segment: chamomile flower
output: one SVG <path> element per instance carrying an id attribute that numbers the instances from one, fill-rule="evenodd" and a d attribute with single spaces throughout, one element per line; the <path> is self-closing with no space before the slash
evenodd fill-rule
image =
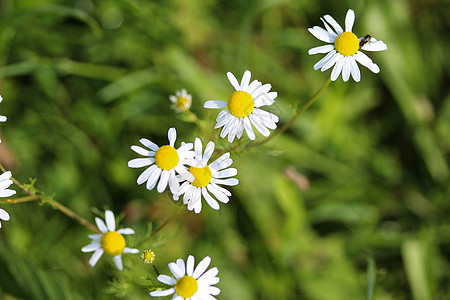
<path id="1" fill-rule="evenodd" d="M 214 267 L 206 271 L 212 259 L 207 255 L 194 269 L 195 258 L 191 255 L 189 255 L 185 264 L 182 258 L 168 264 L 169 268 L 175 278 L 165 275 L 160 275 L 156 278 L 164 284 L 172 286 L 170 289 L 153 291 L 149 294 L 154 297 L 162 297 L 174 294 L 173 299 L 180 300 L 184 299 L 197 300 L 204 300 L 217 299 L 213 296 L 217 296 L 220 292 L 220 289 L 214 286 L 221 280 L 217 277 L 218 271 L 217 267 Z"/>
<path id="2" fill-rule="evenodd" d="M 185 88 L 180 91 L 176 91 L 176 95 L 170 95 L 169 98 L 172 103 L 171 108 L 175 110 L 177 112 L 182 112 L 187 111 L 191 107 L 192 101 L 192 95 L 188 94 Z"/>
<path id="3" fill-rule="evenodd" d="M 215 129 L 223 127 L 219 137 L 225 138 L 228 134 L 228 140 L 231 144 L 236 136 L 239 140 L 243 133 L 244 129 L 250 139 L 255 141 L 255 133 L 253 132 L 252 125 L 256 128 L 256 130 L 266 137 L 270 135 L 269 129 L 276 130 L 276 124 L 279 120 L 278 116 L 258 108 L 265 105 L 273 105 L 277 96 L 277 92 L 269 92 L 271 88 L 271 84 L 266 84 L 262 85 L 257 79 L 250 83 L 251 74 L 248 69 L 244 72 L 240 85 L 235 77 L 230 71 L 227 74 L 228 79 L 236 91 L 231 94 L 227 102 L 219 100 L 211 100 L 204 103 L 204 108 L 227 108 L 219 113 L 216 119 Z"/>
<path id="4" fill-rule="evenodd" d="M 8 119 L 6 118 L 8 117 L 0 115 L 0 122 L 4 122 Z M 1 103 L 3 99 L 1 95 L 0 96 L 0 103 Z M 1 140 L 0 138 L 0 142 L 1 144 Z"/>
<path id="5" fill-rule="evenodd" d="M 147 157 L 133 159 L 128 162 L 128 167 L 133 168 L 148 167 L 137 179 L 138 185 L 142 184 L 147 181 L 146 186 L 148 190 L 152 190 L 158 181 L 157 190 L 161 194 L 166 188 L 168 184 L 173 195 L 178 191 L 179 183 L 176 177 L 176 173 L 185 172 L 185 167 L 182 165 L 186 164 L 186 160 L 193 157 L 194 153 L 190 150 L 194 147 L 192 143 L 184 143 L 177 149 L 174 148 L 176 140 L 176 128 L 169 128 L 168 135 L 169 145 L 159 146 L 145 138 L 140 139 L 141 144 L 150 149 L 150 150 L 134 145 L 130 149 L 141 155 Z"/>
<path id="6" fill-rule="evenodd" d="M 116 231 L 115 217 L 112 211 L 106 209 L 105 214 L 106 225 L 104 221 L 96 216 L 95 220 L 97 225 L 102 234 L 92 234 L 88 236 L 92 239 L 92 243 L 86 246 L 81 249 L 82 252 L 91 252 L 95 251 L 89 261 L 89 263 L 93 268 L 104 252 L 112 255 L 116 266 L 119 270 L 123 269 L 122 261 L 121 257 L 122 253 L 138 253 L 140 250 L 126 247 L 126 243 L 123 234 L 135 234 L 134 230 L 130 228 L 124 228 Z"/>
<path id="7" fill-rule="evenodd" d="M 233 161 L 230 157 L 230 153 L 226 153 L 209 165 L 208 162 L 214 151 L 215 145 L 212 141 L 208 143 L 203 154 L 202 143 L 200 139 L 196 137 L 195 142 L 195 160 L 190 163 L 194 165 L 188 168 L 188 173 L 180 174 L 179 178 L 185 182 L 181 184 L 178 193 L 173 196 L 174 200 L 178 200 L 179 196 L 183 195 L 183 203 L 187 205 L 188 210 L 194 210 L 195 213 L 199 213 L 202 208 L 202 196 L 211 208 L 218 210 L 220 207 L 217 200 L 223 203 L 228 203 L 231 193 L 226 189 L 218 185 L 224 185 L 233 186 L 239 183 L 238 179 L 234 178 L 228 178 L 237 175 L 237 169 L 233 168 L 229 168 Z M 215 197 L 213 197 L 208 193 L 212 193 Z"/>
<path id="8" fill-rule="evenodd" d="M 12 174 L 10 171 L 7 171 L 0 175 L 0 197 L 9 197 L 17 193 L 15 192 L 17 191 L 8 188 L 12 183 L 13 185 L 13 181 L 11 180 Z M 10 217 L 8 213 L 4 210 L 0 208 L 0 220 L 7 221 L 11 218 Z M 1 221 L 0 223 L 0 229 L 1 227 Z"/>
<path id="9" fill-rule="evenodd" d="M 152 264 L 155 259 L 155 253 L 151 250 L 145 250 L 141 255 L 141 257 L 144 262 L 144 263 L 151 264 Z"/>
<path id="10" fill-rule="evenodd" d="M 330 15 L 326 15 L 321 19 L 324 24 L 325 30 L 317 25 L 307 30 L 320 40 L 331 44 L 313 48 L 308 51 L 308 54 L 326 53 L 328 54 L 313 66 L 315 70 L 319 69 L 323 72 L 334 66 L 331 75 L 331 80 L 335 81 L 342 72 L 342 77 L 344 82 L 348 81 L 350 74 L 356 82 L 359 82 L 361 77 L 360 71 L 356 61 L 370 70 L 375 73 L 379 73 L 380 69 L 369 57 L 359 50 L 374 51 L 379 51 L 386 50 L 387 46 L 383 41 L 379 41 L 369 35 L 358 39 L 358 38 L 352 31 L 355 18 L 355 14 L 353 10 L 349 9 L 346 15 L 345 22 L 345 32 L 342 28 Z"/>

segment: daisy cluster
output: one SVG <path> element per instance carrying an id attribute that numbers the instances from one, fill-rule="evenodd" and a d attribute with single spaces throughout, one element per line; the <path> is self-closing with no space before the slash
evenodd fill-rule
<path id="1" fill-rule="evenodd" d="M 173 127 L 168 129 L 167 143 L 159 145 L 146 138 L 141 138 L 138 145 L 132 145 L 131 149 L 141 157 L 128 160 L 128 168 L 146 168 L 137 178 L 137 185 L 144 185 L 149 190 L 155 189 L 159 194 L 169 190 L 174 201 L 182 200 L 187 209 L 197 214 L 201 212 L 204 202 L 214 210 L 220 210 L 220 203 L 225 204 L 229 202 L 232 195 L 228 188 L 239 184 L 237 168 L 232 167 L 233 161 L 229 152 L 214 155 L 216 145 L 214 141 L 203 142 L 201 138 L 195 137 L 193 142 L 177 142 L 177 130 Z M 226 75 L 234 90 L 226 101 L 220 100 L 210 100 L 205 102 L 203 107 L 209 109 L 220 109 L 213 129 L 220 129 L 220 137 L 231 143 L 245 134 L 250 140 L 256 140 L 256 132 L 267 138 L 276 128 L 280 118 L 264 108 L 274 104 L 278 94 L 272 90 L 271 84 L 251 79 L 251 72 L 246 69 L 240 82 L 230 71 Z M 380 68 L 363 51 L 380 51 L 388 49 L 386 44 L 368 35 L 358 38 L 352 31 L 356 14 L 350 9 L 345 16 L 345 31 L 329 14 L 321 18 L 324 28 L 317 26 L 308 29 L 311 34 L 327 44 L 309 50 L 309 55 L 321 53 L 326 55 L 313 66 L 315 70 L 325 71 L 331 68 L 331 81 L 335 81 L 341 73 L 344 83 L 351 77 L 357 82 L 362 78 L 357 62 L 375 73 L 380 72 Z M 162 297 L 172 295 L 175 300 L 188 299 L 196 300 L 207 299 L 215 299 L 221 290 L 213 285 L 219 282 L 217 267 L 209 268 L 212 259 L 207 255 L 195 266 L 195 257 L 189 254 L 185 262 L 182 258 L 167 264 L 173 276 L 160 275 L 156 278 L 168 288 L 154 289 L 149 294 L 154 297 Z M 82 248 L 81 252 L 94 252 L 88 262 L 93 268 L 104 253 L 111 255 L 118 270 L 123 270 L 122 254 L 137 254 L 139 249 L 127 247 L 126 236 L 136 234 L 132 228 L 117 228 L 116 219 L 112 211 L 105 210 L 105 219 L 95 218 L 99 233 L 88 235 L 92 242 Z M 188 112 L 192 104 L 192 96 L 182 89 L 169 97 L 172 109 L 181 114 Z M 0 176 L 0 197 L 11 197 L 15 192 L 8 187 L 13 183 L 11 171 L 5 171 Z M 143 262 L 152 264 L 155 258 L 155 253 L 147 249 L 142 254 Z M 0 220 L 7 221 L 11 218 L 6 211 L 0 208 Z M 0 115 L 0 122 L 5 122 L 7 118 Z"/>

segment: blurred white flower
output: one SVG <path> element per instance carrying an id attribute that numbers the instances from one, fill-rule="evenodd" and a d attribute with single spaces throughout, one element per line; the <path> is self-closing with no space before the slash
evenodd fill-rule
<path id="1" fill-rule="evenodd" d="M 169 128 L 168 135 L 169 145 L 167 145 L 160 147 L 149 140 L 144 138 L 140 139 L 141 144 L 150 149 L 150 150 L 134 145 L 130 149 L 141 155 L 147 157 L 133 159 L 128 162 L 128 167 L 133 168 L 137 168 L 149 166 L 138 178 L 136 183 L 140 184 L 147 182 L 146 186 L 148 190 L 152 190 L 155 187 L 158 180 L 157 191 L 161 194 L 166 188 L 168 184 L 173 195 L 179 190 L 179 183 L 176 177 L 176 172 L 179 174 L 186 171 L 184 165 L 187 159 L 192 158 L 195 154 L 190 150 L 194 147 L 192 143 L 184 143 L 177 149 L 174 148 L 177 135 L 175 128 Z"/>
<path id="2" fill-rule="evenodd" d="M 381 51 L 387 49 L 387 45 L 382 41 L 378 41 L 369 35 L 358 39 L 358 38 L 352 31 L 355 18 L 355 14 L 353 10 L 349 9 L 346 15 L 345 22 L 345 32 L 342 28 L 330 15 L 326 15 L 321 19 L 326 29 L 316 26 L 307 30 L 320 40 L 331 44 L 313 48 L 308 51 L 308 54 L 326 53 L 328 54 L 313 66 L 315 70 L 319 69 L 323 72 L 334 66 L 331 75 L 331 80 L 335 81 L 342 72 L 342 77 L 344 82 L 348 81 L 350 74 L 356 82 L 360 82 L 361 76 L 360 71 L 356 61 L 375 73 L 380 73 L 378 65 L 372 62 L 370 58 L 359 50 L 374 51 Z"/>
<path id="3" fill-rule="evenodd" d="M 217 277 L 218 271 L 217 266 L 206 271 L 212 259 L 208 256 L 201 261 L 194 270 L 194 257 L 189 255 L 185 264 L 182 258 L 168 264 L 169 268 L 175 278 L 165 275 L 160 275 L 156 278 L 164 284 L 172 286 L 169 289 L 153 291 L 149 294 L 154 297 L 163 297 L 174 294 L 173 299 L 180 300 L 184 299 L 197 300 L 204 300 L 217 299 L 213 296 L 217 296 L 220 292 L 220 289 L 214 286 L 221 280 Z"/>
<path id="4" fill-rule="evenodd" d="M 249 70 L 245 70 L 240 85 L 235 77 L 230 71 L 227 74 L 228 79 L 236 91 L 231 94 L 227 102 L 219 100 L 211 100 L 204 103 L 204 107 L 213 109 L 220 108 L 227 108 L 219 113 L 216 119 L 215 129 L 223 127 L 219 137 L 225 138 L 228 134 L 228 140 L 231 144 L 236 136 L 239 140 L 243 134 L 244 128 L 250 140 L 255 140 L 255 135 L 252 128 L 252 124 L 256 130 L 266 137 L 270 135 L 269 129 L 276 130 L 276 123 L 280 120 L 277 116 L 258 108 L 265 105 L 273 105 L 277 96 L 277 92 L 269 92 L 271 88 L 271 84 L 262 84 L 257 79 L 250 83 L 251 74 Z"/>
<path id="5" fill-rule="evenodd" d="M 12 183 L 13 185 L 13 181 L 11 180 L 12 174 L 10 171 L 7 171 L 0 175 L 0 197 L 9 197 L 17 193 L 15 192 L 17 191 L 8 188 Z M 6 221 L 10 220 L 10 218 L 9 214 L 5 210 L 0 208 L 0 220 Z M 0 223 L 0 229 L 1 227 L 1 221 Z"/>
<path id="6" fill-rule="evenodd" d="M 176 95 L 170 95 L 169 98 L 172 103 L 171 108 L 175 110 L 177 112 L 183 112 L 189 110 L 191 106 L 192 102 L 192 95 L 188 94 L 185 88 L 180 91 L 176 91 Z"/>
<path id="7" fill-rule="evenodd" d="M 192 164 L 187 173 L 182 174 L 177 177 L 182 181 L 184 181 L 181 185 L 178 193 L 174 194 L 174 200 L 178 200 L 179 196 L 183 195 L 183 203 L 187 205 L 188 210 L 194 210 L 195 213 L 199 213 L 202 208 L 202 195 L 210 207 L 216 210 L 220 208 L 219 204 L 216 199 L 223 203 L 228 203 L 231 193 L 226 189 L 218 185 L 221 184 L 231 186 L 237 185 L 240 182 L 235 178 L 228 178 L 237 175 L 237 169 L 233 168 L 229 168 L 233 161 L 230 157 L 230 153 L 226 153 L 209 165 L 208 162 L 214 151 L 215 144 L 212 141 L 208 143 L 203 154 L 202 143 L 200 139 L 196 137 L 195 142 L 195 159 Z M 212 197 L 209 192 L 213 194 L 215 198 Z"/>
<path id="8" fill-rule="evenodd" d="M 81 249 L 82 252 L 91 252 L 95 251 L 88 262 L 93 268 L 104 252 L 112 255 L 116 266 L 119 270 L 123 269 L 122 261 L 121 257 L 122 253 L 139 253 L 138 249 L 127 248 L 123 234 L 135 234 L 134 230 L 130 228 L 124 228 L 116 231 L 115 217 L 112 211 L 106 209 L 105 214 L 106 225 L 103 220 L 97 217 L 95 219 L 97 226 L 102 233 L 103 234 L 92 234 L 88 236 L 92 239 L 92 243 L 86 246 Z"/>

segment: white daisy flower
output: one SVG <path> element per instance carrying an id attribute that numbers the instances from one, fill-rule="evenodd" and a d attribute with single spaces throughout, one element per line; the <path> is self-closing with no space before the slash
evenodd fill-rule
<path id="1" fill-rule="evenodd" d="M 195 142 L 195 160 L 191 161 L 192 166 L 188 169 L 188 173 L 181 174 L 179 177 L 182 181 L 187 180 L 181 186 L 177 194 L 173 196 L 174 200 L 178 200 L 180 195 L 183 195 L 183 203 L 187 205 L 188 210 L 198 213 L 202 210 L 202 195 L 211 208 L 218 210 L 220 207 L 216 199 L 223 203 L 228 203 L 231 193 L 226 189 L 218 185 L 221 184 L 231 186 L 237 185 L 240 182 L 235 178 L 228 178 L 237 175 L 237 169 L 233 168 L 229 168 L 233 161 L 230 157 L 230 153 L 226 153 L 209 165 L 208 162 L 213 153 L 215 145 L 212 141 L 207 144 L 204 154 L 202 156 L 202 143 L 200 139 L 196 137 Z M 215 198 L 212 197 L 209 192 L 213 194 Z"/>
<path id="2" fill-rule="evenodd" d="M 308 51 L 308 54 L 327 53 L 327 55 L 314 65 L 314 70 L 321 69 L 322 72 L 334 66 L 331 75 L 331 80 L 335 81 L 342 71 L 342 77 L 344 82 L 348 81 L 350 74 L 356 82 L 359 82 L 361 77 L 359 68 L 356 61 L 375 73 L 379 73 L 380 70 L 377 64 L 373 63 L 369 57 L 359 50 L 374 51 L 381 51 L 387 49 L 387 45 L 382 41 L 378 41 L 369 35 L 358 39 L 358 38 L 352 31 L 355 18 L 355 14 L 353 10 L 349 9 L 346 15 L 345 22 L 345 33 L 342 28 L 330 15 L 326 15 L 321 19 L 326 29 L 316 26 L 307 30 L 320 40 L 331 44 L 313 48 Z"/>
<path id="3" fill-rule="evenodd" d="M 13 181 L 11 180 L 12 174 L 10 171 L 7 171 L 0 175 L 0 197 L 9 197 L 17 193 L 15 192 L 17 191 L 8 188 L 12 183 L 13 185 Z M 0 220 L 7 221 L 11 220 L 9 214 L 5 210 L 0 208 Z M 0 223 L 0 229 L 1 227 L 1 221 Z"/>
<path id="4" fill-rule="evenodd" d="M 204 103 L 204 108 L 227 108 L 218 114 L 216 121 L 215 129 L 223 127 L 219 137 L 225 138 L 228 134 L 228 140 L 231 144 L 236 136 L 239 140 L 243 134 L 244 128 L 250 140 L 255 140 L 255 135 L 252 128 L 252 124 L 256 130 L 266 137 L 270 135 L 269 129 L 276 129 L 276 123 L 280 120 L 277 116 L 258 108 L 265 105 L 273 105 L 277 96 L 277 92 L 269 92 L 271 88 L 271 84 L 266 84 L 262 85 L 257 79 L 250 83 L 251 74 L 249 70 L 245 70 L 240 85 L 235 77 L 230 71 L 227 74 L 228 79 L 237 92 L 231 94 L 227 102 L 219 100 L 211 100 Z"/>
<path id="5" fill-rule="evenodd" d="M 148 190 L 152 190 L 155 187 L 158 180 L 157 191 L 161 194 L 166 188 L 168 184 L 173 195 L 178 191 L 179 183 L 176 177 L 176 172 L 179 174 L 186 171 L 184 165 L 187 159 L 192 158 L 194 154 L 191 150 L 193 147 L 193 143 L 184 143 L 177 149 L 174 148 L 176 137 L 176 132 L 175 128 L 169 128 L 168 135 L 169 145 L 159 147 L 154 143 L 149 140 L 144 138 L 140 139 L 141 144 L 150 149 L 150 150 L 135 145 L 131 146 L 132 150 L 141 155 L 147 157 L 133 159 L 128 162 L 128 167 L 133 168 L 137 168 L 149 166 L 137 179 L 138 185 L 147 182 L 146 186 Z"/>
<path id="6" fill-rule="evenodd" d="M 162 297 L 174 294 L 172 299 L 177 300 L 187 299 L 192 300 L 204 300 L 217 299 L 213 296 L 217 296 L 220 292 L 220 289 L 214 286 L 221 280 L 217 277 L 218 271 L 217 267 L 214 267 L 206 271 L 212 259 L 208 256 L 201 261 L 194 270 L 194 257 L 190 254 L 187 259 L 186 264 L 182 259 L 169 263 L 169 268 L 175 278 L 165 275 L 160 275 L 156 278 L 161 282 L 174 287 L 164 290 L 151 291 L 150 295 L 154 297 Z"/>
<path id="7" fill-rule="evenodd" d="M 8 119 L 6 118 L 8 117 L 0 115 L 0 122 L 4 122 Z M 0 104 L 3 100 L 3 99 L 1 95 L 0 96 Z M 0 138 L 0 142 L 1 144 L 1 140 Z"/>
<path id="8" fill-rule="evenodd" d="M 176 95 L 170 95 L 169 98 L 172 103 L 171 108 L 175 110 L 177 112 L 183 112 L 189 110 L 191 106 L 192 102 L 192 95 L 188 94 L 185 88 L 180 91 L 176 91 Z"/>
<path id="9" fill-rule="evenodd" d="M 105 214 L 106 226 L 104 221 L 96 216 L 95 220 L 97 225 L 102 234 L 92 234 L 88 236 L 92 239 L 92 243 L 86 246 L 81 249 L 82 252 L 91 252 L 95 251 L 89 261 L 89 263 L 93 268 L 104 252 L 112 255 L 116 266 L 119 270 L 123 269 L 122 261 L 121 257 L 122 253 L 138 253 L 140 250 L 126 247 L 125 238 L 124 240 L 123 234 L 135 234 L 134 230 L 130 228 L 124 228 L 116 231 L 115 217 L 112 211 L 106 209 Z"/>

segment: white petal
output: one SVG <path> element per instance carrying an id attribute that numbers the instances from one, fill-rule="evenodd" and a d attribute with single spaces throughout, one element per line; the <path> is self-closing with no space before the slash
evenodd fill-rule
<path id="1" fill-rule="evenodd" d="M 87 236 L 95 241 L 100 241 L 102 236 L 104 235 L 102 234 L 90 234 Z"/>
<path id="2" fill-rule="evenodd" d="M 166 188 L 168 184 L 168 181 L 170 172 L 167 170 L 162 170 L 161 176 L 159 182 L 157 186 L 157 191 L 160 193 L 162 193 Z"/>
<path id="3" fill-rule="evenodd" d="M 246 70 L 243 75 L 241 82 L 240 89 L 241 91 L 245 91 L 250 83 L 251 73 L 249 70 Z"/>
<path id="4" fill-rule="evenodd" d="M 207 164 L 213 153 L 214 152 L 215 144 L 213 141 L 210 141 L 205 148 L 205 149 L 202 162 L 205 166 Z"/>
<path id="5" fill-rule="evenodd" d="M 104 233 L 108 232 L 108 229 L 102 219 L 101 219 L 97 217 L 96 216 L 95 221 L 97 225 L 97 226 L 102 233 Z"/>
<path id="6" fill-rule="evenodd" d="M 177 135 L 176 133 L 176 129 L 174 128 L 170 128 L 168 132 L 168 136 L 169 144 L 171 147 L 175 147 L 174 146 L 176 139 Z"/>
<path id="7" fill-rule="evenodd" d="M 153 158 L 137 158 L 130 160 L 128 163 L 128 167 L 133 168 L 139 168 L 153 164 L 155 161 L 155 159 Z"/>
<path id="8" fill-rule="evenodd" d="M 93 268 L 95 265 L 98 261 L 102 255 L 104 251 L 102 248 L 98 248 L 100 249 L 97 249 L 91 257 L 89 261 L 89 263 Z"/>
<path id="9" fill-rule="evenodd" d="M 227 72 L 227 76 L 230 82 L 237 92 L 238 91 L 239 91 L 240 86 L 236 78 L 231 72 Z"/>
<path id="10" fill-rule="evenodd" d="M 176 263 L 173 262 L 168 264 L 169 268 L 177 280 L 185 275 L 185 270 L 180 269 Z"/>
<path id="11" fill-rule="evenodd" d="M 350 72 L 351 66 L 350 59 L 354 59 L 351 57 L 348 56 L 344 57 L 342 72 L 342 77 L 344 82 L 347 82 L 350 76 Z"/>
<path id="12" fill-rule="evenodd" d="M 195 260 L 194 256 L 190 255 L 189 255 L 187 259 L 186 266 L 186 272 L 188 276 L 192 276 L 194 270 Z"/>
<path id="13" fill-rule="evenodd" d="M 8 180 L 12 177 L 12 173 L 9 171 L 7 171 L 3 173 L 0 176 L 0 181 L 7 180 Z"/>
<path id="14" fill-rule="evenodd" d="M 323 23 L 326 29 L 334 38 L 335 39 L 337 38 L 338 34 L 332 29 L 331 28 L 325 20 L 321 17 L 320 19 Z"/>
<path id="15" fill-rule="evenodd" d="M 230 153 L 228 152 L 222 155 L 211 164 L 209 166 L 211 170 L 218 170 L 229 167 L 232 163 L 233 161 L 234 160 L 230 159 Z"/>
<path id="16" fill-rule="evenodd" d="M 81 250 L 83 252 L 89 252 L 96 251 L 96 250 L 101 248 L 101 247 L 100 243 L 96 242 L 97 243 L 92 243 L 83 247 Z"/>
<path id="17" fill-rule="evenodd" d="M 264 84 L 257 88 L 251 95 L 253 99 L 255 99 L 261 95 L 268 93 L 272 87 L 271 84 Z"/>
<path id="18" fill-rule="evenodd" d="M 308 31 L 312 34 L 318 39 L 324 42 L 331 43 L 332 43 L 335 41 L 336 37 L 330 34 L 329 32 L 322 28 L 318 26 L 314 26 L 313 28 L 308 28 Z"/>
<path id="19" fill-rule="evenodd" d="M 155 154 L 155 152 L 154 151 L 150 151 L 139 146 L 135 145 L 131 146 L 131 148 L 134 152 L 135 152 L 143 156 L 154 156 Z"/>
<path id="20" fill-rule="evenodd" d="M 170 170 L 169 178 L 168 182 L 170 191 L 173 195 L 177 194 L 180 187 L 179 183 L 175 174 L 175 172 L 174 170 Z"/>
<path id="21" fill-rule="evenodd" d="M 373 62 L 368 56 L 363 53 L 359 51 L 357 53 L 352 56 L 361 64 L 366 67 L 370 70 L 375 73 L 378 73 L 380 70 L 378 66 L 374 63 Z"/>
<path id="22" fill-rule="evenodd" d="M 244 128 L 246 132 L 248 137 L 252 140 L 255 140 L 255 134 L 252 129 L 250 121 L 248 117 L 244 117 L 246 118 L 243 118 L 243 122 Z"/>
<path id="23" fill-rule="evenodd" d="M 203 107 L 206 108 L 215 109 L 219 108 L 223 108 L 227 106 L 227 102 L 220 100 L 210 100 L 206 102 L 205 102 Z"/>
<path id="24" fill-rule="evenodd" d="M 360 71 L 355 59 L 353 57 L 351 60 L 350 58 L 351 68 L 351 74 L 355 82 L 359 82 L 361 78 L 361 76 Z"/>
<path id="25" fill-rule="evenodd" d="M 107 227 L 109 231 L 115 231 L 115 220 L 113 212 L 109 210 L 106 210 L 105 213 L 105 218 Z"/>
<path id="26" fill-rule="evenodd" d="M 175 287 L 174 289 L 173 287 L 166 290 L 162 290 L 154 291 L 150 292 L 150 295 L 154 297 L 162 297 L 170 295 L 174 293 L 175 293 Z"/>
<path id="27" fill-rule="evenodd" d="M 325 15 L 324 18 L 332 27 L 333 25 L 333 27 L 335 31 L 338 35 L 342 33 L 343 31 L 342 27 L 329 15 Z"/>
<path id="28" fill-rule="evenodd" d="M 149 177 L 149 178 L 147 181 L 146 187 L 148 190 L 152 190 L 156 185 L 156 183 L 158 180 L 162 171 L 159 167 L 154 170 L 154 171 Z"/>
<path id="29" fill-rule="evenodd" d="M 124 228 L 117 230 L 118 233 L 123 234 L 135 234 L 135 231 L 133 229 L 129 228 Z"/>
<path id="30" fill-rule="evenodd" d="M 140 175 L 137 179 L 137 184 L 140 185 L 149 179 L 150 175 L 159 167 L 155 164 L 154 164 L 148 168 L 143 172 Z"/>
<path id="31" fill-rule="evenodd" d="M 118 270 L 122 271 L 123 270 L 123 266 L 122 261 L 121 254 L 118 255 L 113 257 L 113 259 L 115 264 L 118 269 Z"/>
<path id="32" fill-rule="evenodd" d="M 211 197 L 206 189 L 207 188 L 202 188 L 201 190 L 204 198 L 210 207 L 215 210 L 219 210 L 220 209 L 220 205 L 218 203 L 215 199 Z"/>
<path id="33" fill-rule="evenodd" d="M 227 203 L 229 202 L 229 198 L 227 195 L 216 188 L 217 186 L 217 185 L 215 186 L 211 184 L 208 184 L 207 187 L 208 191 L 210 191 L 219 201 L 223 203 Z"/>
<path id="34" fill-rule="evenodd" d="M 251 83 L 250 84 L 247 88 L 246 92 L 250 94 L 256 90 L 260 85 L 261 87 L 261 83 L 257 80 L 253 80 L 255 81 L 251 81 L 253 82 Z"/>
<path id="35" fill-rule="evenodd" d="M 7 189 L 6 190 L 0 191 L 0 197 L 9 197 L 17 193 L 16 192 L 15 190 Z"/>
<path id="36" fill-rule="evenodd" d="M 322 73 L 323 72 L 334 66 L 337 61 L 341 56 L 341 54 L 337 53 L 334 49 L 333 54 L 333 55 L 329 58 L 327 62 L 325 62 L 321 68 Z"/>
<path id="37" fill-rule="evenodd" d="M 197 137 L 195 139 L 194 145 L 195 155 L 195 159 L 201 161 L 202 159 L 202 153 L 203 149 L 202 148 L 202 144 L 201 140 Z"/>
<path id="38" fill-rule="evenodd" d="M 231 177 L 237 175 L 237 169 L 235 168 L 230 168 L 225 170 L 219 171 L 217 172 L 214 177 L 217 178 L 224 178 Z"/>
<path id="39" fill-rule="evenodd" d="M 327 53 L 331 51 L 335 48 L 333 44 L 329 44 L 331 45 L 325 45 L 317 47 L 311 48 L 308 52 L 309 55 L 311 55 L 319 53 Z"/>
<path id="40" fill-rule="evenodd" d="M 195 270 L 193 274 L 193 277 L 196 279 L 198 279 L 206 270 L 210 264 L 211 262 L 211 258 L 208 256 L 206 256 L 198 265 Z"/>
<path id="41" fill-rule="evenodd" d="M 345 31 L 350 32 L 352 32 L 352 28 L 354 24 L 355 18 L 355 14 L 353 10 L 349 9 L 346 15 L 345 22 Z"/>
<path id="42" fill-rule="evenodd" d="M 339 59 L 337 60 L 336 64 L 333 69 L 331 75 L 331 80 L 334 81 L 338 78 L 342 70 L 342 69 L 344 62 L 344 56 L 340 54 L 337 55 L 339 55 Z"/>
<path id="43" fill-rule="evenodd" d="M 199 285 L 210 285 L 212 284 L 211 281 L 212 280 L 218 275 L 219 271 L 217 267 L 213 267 L 203 274 L 198 280 Z M 214 282 L 216 281 L 215 279 Z"/>
<path id="44" fill-rule="evenodd" d="M 387 46 L 382 40 L 373 42 L 371 41 L 375 39 L 373 37 L 372 40 L 367 43 L 361 48 L 362 50 L 371 51 L 380 51 L 387 50 Z"/>
<path id="45" fill-rule="evenodd" d="M 221 120 L 217 122 L 214 128 L 215 129 L 219 128 L 231 122 L 231 121 L 233 117 L 229 111 L 227 110 L 222 111 L 225 112 L 223 118 L 221 118 Z"/>
<path id="46" fill-rule="evenodd" d="M 259 118 L 252 114 L 251 113 L 249 117 L 251 122 L 254 126 L 255 126 L 256 130 L 262 134 L 263 136 L 267 137 L 270 135 L 270 131 L 260 122 Z"/>
<path id="47" fill-rule="evenodd" d="M 157 151 L 159 148 L 156 144 L 145 138 L 142 138 L 139 140 L 141 144 L 142 144 L 153 151 Z"/>
<path id="48" fill-rule="evenodd" d="M 220 184 L 231 186 L 234 186 L 238 184 L 239 182 L 239 180 L 235 178 L 229 178 L 227 179 L 217 179 L 215 182 L 215 183 Z"/>
<path id="49" fill-rule="evenodd" d="M 225 195 L 229 197 L 231 197 L 231 192 L 224 188 L 220 186 L 213 182 L 210 183 L 212 187 L 218 191 L 219 191 Z"/>
<path id="50" fill-rule="evenodd" d="M 127 253 L 134 254 L 141 252 L 137 249 L 125 247 L 123 250 L 123 253 Z"/>
<path id="51" fill-rule="evenodd" d="M 185 272 L 186 268 L 185 263 L 183 259 L 179 258 L 180 259 L 177 259 L 176 263 L 179 268 Z"/>
<path id="52" fill-rule="evenodd" d="M 176 279 L 173 278 L 169 276 L 161 274 L 157 278 L 157 280 L 165 284 L 170 285 L 174 285 L 176 283 Z"/>

